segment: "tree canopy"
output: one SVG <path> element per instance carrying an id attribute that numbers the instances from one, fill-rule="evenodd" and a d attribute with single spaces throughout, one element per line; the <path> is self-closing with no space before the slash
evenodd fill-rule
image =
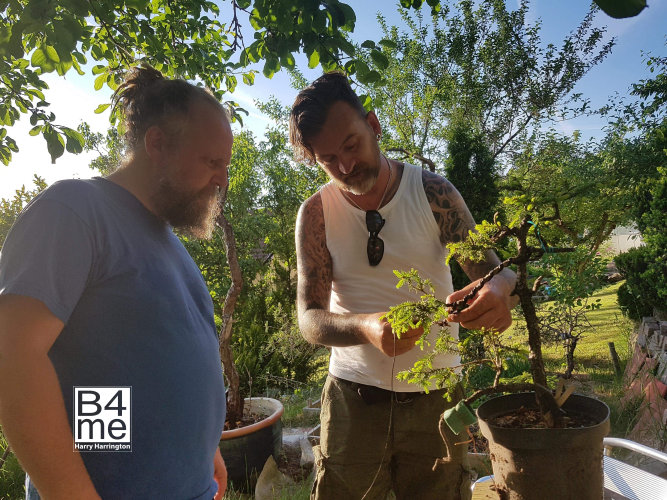
<path id="1" fill-rule="evenodd" d="M 98 0 L 94 2 L 83 0 L 5 0 L 0 2 L 0 159 L 6 165 L 18 147 L 7 131 L 23 115 L 28 115 L 32 126 L 31 135 L 42 134 L 53 162 L 66 151 L 81 152 L 84 142 L 82 134 L 68 127 L 57 124 L 55 115 L 49 111 L 48 88 L 42 76 L 54 72 L 62 76 L 74 71 L 83 76 L 85 70 L 95 75 L 94 88 L 98 90 L 105 86 L 116 89 L 126 69 L 140 61 L 145 61 L 169 77 L 179 77 L 206 85 L 221 99 L 236 88 L 239 78 L 251 85 L 258 70 L 269 78 L 282 67 L 295 68 L 295 53 L 305 52 L 311 67 L 321 66 L 325 71 L 345 65 L 348 72 L 355 73 L 362 82 L 377 77 L 369 71 L 358 71 L 348 60 L 354 56 L 354 48 L 346 35 L 354 29 L 356 17 L 351 7 L 337 0 L 229 0 L 220 7 L 215 2 L 203 0 Z M 251 26 L 253 34 L 252 42 L 247 44 L 242 27 Z M 101 105 L 97 111 L 102 112 L 109 105 Z"/>

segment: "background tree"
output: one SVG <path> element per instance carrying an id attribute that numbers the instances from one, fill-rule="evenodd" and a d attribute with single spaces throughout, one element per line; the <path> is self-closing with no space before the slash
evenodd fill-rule
<path id="1" fill-rule="evenodd" d="M 558 49 L 553 43 L 544 44 L 540 36 L 541 21 L 530 23 L 526 18 L 530 1 L 522 0 L 517 10 L 511 11 L 502 0 L 484 0 L 477 5 L 469 0 L 445 3 L 426 25 L 421 13 L 404 10 L 400 13 L 408 26 L 408 32 L 400 32 L 396 27 L 388 28 L 383 18 L 379 18 L 385 40 L 376 45 L 369 41 L 361 46 L 367 64 L 378 68 L 387 77 L 373 85 L 364 87 L 382 117 L 386 117 L 392 133 L 388 138 L 387 146 L 397 145 L 406 151 L 406 156 L 417 159 L 446 136 L 438 132 L 455 116 L 465 116 L 471 125 L 485 137 L 494 159 L 505 152 L 513 140 L 533 126 L 538 126 L 544 121 L 587 111 L 588 103 L 580 94 L 573 93 L 574 86 L 593 67 L 604 59 L 613 46 L 614 41 L 603 42 L 604 28 L 593 27 L 594 10 L 590 11 L 573 32 L 567 35 Z"/>
<path id="2" fill-rule="evenodd" d="M 46 0 L 9 0 L 1 3 L 0 29 L 0 160 L 7 165 L 18 146 L 6 131 L 23 115 L 28 115 L 32 126 L 31 135 L 43 135 L 53 162 L 67 150 L 75 153 L 81 151 L 85 139 L 76 130 L 57 124 L 55 115 L 49 111 L 48 89 L 42 75 L 54 72 L 62 76 L 73 70 L 82 76 L 90 62 L 96 91 L 106 85 L 112 89 L 117 88 L 126 69 L 140 61 L 145 61 L 168 76 L 200 82 L 213 90 L 219 99 L 235 89 L 239 78 L 251 85 L 258 70 L 269 78 L 282 67 L 295 68 L 295 53 L 305 52 L 310 67 L 321 66 L 324 70 L 337 68 L 354 55 L 354 48 L 345 35 L 354 29 L 356 17 L 349 5 L 336 0 L 232 0 L 219 4 L 204 0 L 113 0 L 64 0 L 57 2 Z M 253 32 L 252 42 L 246 47 L 243 26 L 250 26 Z M 369 73 L 358 72 L 359 81 L 369 81 Z M 97 108 L 98 113 L 107 108 L 106 104 Z"/>
<path id="3" fill-rule="evenodd" d="M 627 103 L 622 102 L 611 108 L 613 118 L 604 145 L 605 162 L 609 165 L 611 183 L 624 186 L 632 218 L 641 232 L 645 245 L 617 256 L 614 262 L 627 280 L 618 290 L 619 305 L 630 317 L 637 319 L 652 314 L 654 309 L 665 311 L 667 302 L 667 226 L 664 221 L 667 210 L 667 57 L 648 57 L 647 63 L 655 76 L 632 85 L 630 94 L 636 98 L 633 102 Z"/>
<path id="4" fill-rule="evenodd" d="M 16 190 L 13 198 L 4 198 L 0 200 L 0 249 L 1 249 L 9 231 L 21 212 L 34 197 L 47 187 L 45 180 L 36 175 L 33 178 L 34 189 L 28 190 L 23 185 L 20 190 Z"/>
<path id="5" fill-rule="evenodd" d="M 233 353 L 228 355 L 233 363 L 223 359 L 228 386 L 228 421 L 232 424 L 240 419 L 244 395 L 257 388 L 274 386 L 282 380 L 304 382 L 325 362 L 317 357 L 319 348 L 307 343 L 299 334 L 296 318 L 296 269 L 294 227 L 299 204 L 319 187 L 323 180 L 321 171 L 317 168 L 294 163 L 286 135 L 285 111 L 274 99 L 258 106 L 277 122 L 266 133 L 264 140 L 259 141 L 248 131 L 235 136 L 229 175 L 230 182 L 223 214 L 234 233 L 234 256 L 230 254 L 229 239 L 223 233 L 224 228 L 216 230 L 212 241 L 184 239 L 187 249 L 199 265 L 213 299 L 216 315 L 222 319 L 220 328 L 221 346 L 228 342 Z M 230 312 L 224 310 L 225 298 L 235 286 L 241 289 L 233 310 L 233 319 L 225 318 Z M 234 283 L 234 259 L 238 262 L 243 288 Z"/>
<path id="6" fill-rule="evenodd" d="M 502 193 L 504 197 L 520 197 L 543 209 L 541 233 L 546 242 L 571 246 L 585 245 L 591 258 L 618 225 L 626 224 L 632 219 L 628 189 L 609 179 L 612 174 L 599 149 L 593 142 L 582 143 L 578 132 L 569 137 L 550 131 L 545 133 L 537 133 L 522 143 L 522 151 L 512 155 L 512 165 L 501 183 Z"/>

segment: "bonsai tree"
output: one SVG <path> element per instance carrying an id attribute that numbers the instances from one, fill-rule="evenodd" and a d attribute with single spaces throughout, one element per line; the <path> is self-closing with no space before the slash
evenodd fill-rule
<path id="1" fill-rule="evenodd" d="M 516 266 L 517 281 L 514 293 L 518 296 L 528 335 L 530 369 L 533 383 L 501 384 L 502 360 L 514 349 L 503 344 L 501 335 L 493 331 L 474 332 L 472 336 L 481 336 L 489 356 L 470 362 L 491 366 L 496 373 L 492 386 L 477 391 L 456 406 L 454 413 L 472 415 L 468 408 L 474 401 L 487 394 L 504 392 L 535 391 L 544 423 L 549 427 L 562 427 L 564 423 L 563 415 L 559 408 L 567 397 L 556 400 L 548 388 L 542 353 L 542 331 L 533 297 L 543 284 L 543 277 L 529 278 L 527 263 L 540 260 L 546 253 L 550 255 L 573 252 L 573 248 L 550 248 L 540 235 L 537 217 L 531 202 L 524 204 L 524 199 L 516 198 L 507 202 L 522 207 L 508 224 L 499 223 L 496 216 L 493 223 L 485 221 L 475 227 L 464 242 L 447 244 L 449 252 L 447 263 L 453 258 L 481 262 L 487 249 L 497 249 L 502 241 L 509 237 L 513 238 L 515 252 L 480 280 L 474 288 L 461 300 L 449 305 L 434 296 L 430 282 L 419 277 L 416 271 L 402 272 L 394 271 L 399 279 L 398 287 L 406 285 L 421 296 L 418 301 L 400 304 L 390 309 L 387 318 L 398 337 L 410 328 L 422 326 L 425 332 L 417 343 L 423 348 L 432 325 L 446 326 L 446 318 L 450 312 L 463 310 L 471 299 L 497 274 L 505 267 Z M 432 352 L 417 362 L 411 370 L 399 373 L 399 378 L 422 385 L 427 391 L 433 382 L 440 387 L 452 387 L 462 379 L 458 372 L 464 365 L 433 370 L 432 360 L 439 353 L 461 350 L 460 342 L 450 336 L 446 329 L 441 329 Z M 445 414 L 440 420 L 447 419 L 449 415 Z"/>

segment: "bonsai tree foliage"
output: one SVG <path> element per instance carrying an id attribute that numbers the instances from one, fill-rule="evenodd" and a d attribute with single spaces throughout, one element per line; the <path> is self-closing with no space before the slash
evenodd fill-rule
<path id="1" fill-rule="evenodd" d="M 423 346 L 433 324 L 445 325 L 448 312 L 452 310 L 462 310 L 483 286 L 505 267 L 516 266 L 517 282 L 514 292 L 518 297 L 528 333 L 530 369 L 533 383 L 501 384 L 500 379 L 506 355 L 517 350 L 504 343 L 501 335 L 493 331 L 473 332 L 472 337 L 481 336 L 487 355 L 470 363 L 489 365 L 497 372 L 492 386 L 477 391 L 458 405 L 455 411 L 462 412 L 470 404 L 484 395 L 498 392 L 535 391 L 544 422 L 549 427 L 563 427 L 565 422 L 559 407 L 569 395 L 556 399 L 547 388 L 547 381 L 542 354 L 542 329 L 532 297 L 543 284 L 543 277 L 529 278 L 528 263 L 540 260 L 546 254 L 551 255 L 572 252 L 574 248 L 555 248 L 548 245 L 540 235 L 539 229 L 540 217 L 531 200 L 526 200 L 523 196 L 505 200 L 514 208 L 514 216 L 507 224 L 485 221 L 477 225 L 464 241 L 447 245 L 449 251 L 447 262 L 453 258 L 476 262 L 483 261 L 486 249 L 498 249 L 504 239 L 511 238 L 513 253 L 479 281 L 464 299 L 452 304 L 447 304 L 435 297 L 429 282 L 420 278 L 414 270 L 407 272 L 396 271 L 399 287 L 406 285 L 421 296 L 417 302 L 407 302 L 391 308 L 387 316 L 397 336 L 416 326 L 422 326 L 425 332 L 419 340 L 419 345 Z M 448 334 L 446 329 L 442 328 L 434 346 L 434 352 L 425 356 L 410 371 L 399 373 L 399 378 L 422 385 L 427 391 L 433 382 L 438 386 L 452 388 L 461 378 L 460 371 L 465 365 L 440 369 L 433 369 L 432 359 L 436 354 L 444 352 L 461 351 L 464 346 Z"/>

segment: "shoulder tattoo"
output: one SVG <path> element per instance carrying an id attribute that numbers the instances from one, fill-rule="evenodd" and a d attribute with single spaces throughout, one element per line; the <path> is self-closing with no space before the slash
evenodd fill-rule
<path id="1" fill-rule="evenodd" d="M 423 170 L 422 175 L 423 187 L 435 219 L 440 229 L 440 239 L 443 244 L 462 241 L 467 235 L 469 230 L 474 228 L 475 224 L 473 219 L 460 194 L 450 182 L 444 178 L 427 170 Z"/>

